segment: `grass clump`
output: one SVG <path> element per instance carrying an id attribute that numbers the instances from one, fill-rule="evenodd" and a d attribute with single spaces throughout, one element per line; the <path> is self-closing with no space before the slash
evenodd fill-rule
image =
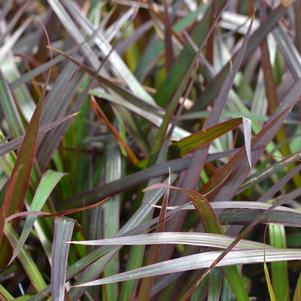
<path id="1" fill-rule="evenodd" d="M 0 52 L 0 271 L 0 300 L 141 300 L 278 300 L 300 300 L 301 219 L 300 206 L 301 184 L 300 146 L 301 46 L 301 1 L 194 1 L 73 1 L 69 0 L 27 1 L 1 1 Z"/>

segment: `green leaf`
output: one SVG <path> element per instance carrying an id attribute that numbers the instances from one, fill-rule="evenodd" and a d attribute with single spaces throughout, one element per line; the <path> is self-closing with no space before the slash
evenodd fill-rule
<path id="1" fill-rule="evenodd" d="M 154 37 L 148 44 L 142 56 L 138 62 L 138 65 L 135 72 L 138 78 L 144 78 L 149 70 L 149 69 L 158 58 L 160 54 L 164 49 L 164 44 L 158 37 Z M 197 18 L 203 15 L 208 7 L 208 3 L 201 3 L 197 9 L 190 12 L 173 25 L 173 29 L 175 33 L 180 33 L 190 25 L 195 22 Z"/>
<path id="2" fill-rule="evenodd" d="M 173 102 L 178 101 L 181 94 L 179 94 L 179 87 L 185 85 L 185 79 L 187 76 L 188 70 L 190 70 L 198 54 L 190 45 L 187 45 L 181 52 L 177 59 L 175 61 L 170 71 L 155 96 L 157 103 L 162 106 L 173 101 Z M 202 18 L 196 25 L 194 29 L 191 34 L 192 39 L 196 46 L 197 47 L 201 47 L 207 37 L 208 32 L 210 27 L 210 11 L 212 8 L 212 4 L 208 9 L 206 13 Z M 215 11 L 216 15 L 219 15 L 225 5 L 227 1 L 222 0 L 217 2 L 217 6 Z"/>
<path id="3" fill-rule="evenodd" d="M 247 45 L 245 54 L 244 55 L 244 60 L 249 57 L 260 44 L 266 36 L 277 24 L 282 15 L 284 15 L 287 10 L 287 8 L 281 5 L 272 10 L 263 23 L 257 28 L 255 32 L 251 35 Z M 194 109 L 198 109 L 206 107 L 216 96 L 218 94 L 223 83 L 228 74 L 228 71 L 231 67 L 231 62 L 228 62 L 222 69 L 210 82 L 207 86 L 205 91 L 199 98 L 203 101 L 195 105 Z"/>
<path id="4" fill-rule="evenodd" d="M 49 169 L 42 177 L 36 191 L 31 204 L 29 211 L 40 211 L 44 205 L 53 190 L 58 183 L 64 175 L 64 173 L 56 172 Z M 15 249 L 12 257 L 10 263 L 17 257 L 22 248 L 26 241 L 26 240 L 30 233 L 37 217 L 33 216 L 27 216 L 20 238 Z"/>
<path id="5" fill-rule="evenodd" d="M 216 301 L 220 300 L 220 296 L 222 287 L 222 275 L 220 269 L 215 269 L 209 274 L 208 293 L 208 301 Z"/>
<path id="6" fill-rule="evenodd" d="M 289 292 L 290 290 L 289 285 L 288 270 L 288 266 L 287 262 L 278 262 L 271 264 L 272 278 L 272 282 L 275 295 L 276 299 L 274 300 L 289 300 Z M 285 227 L 282 225 L 275 225 L 271 224 L 269 227 L 269 234 L 270 244 L 275 247 L 280 248 L 286 248 L 286 242 Z"/>
<path id="7" fill-rule="evenodd" d="M 8 84 L 1 73 L 0 74 L 0 91 L 1 107 L 8 123 L 9 128 L 12 136 L 15 138 L 22 135 L 24 131 L 24 128 L 14 99 L 11 91 L 9 88 Z"/>
<path id="8" fill-rule="evenodd" d="M 265 260 L 264 261 L 264 272 L 267 285 L 269 293 L 270 299 L 271 301 L 275 301 L 277 300 L 275 295 L 274 291 L 270 277 L 268 269 L 268 267 Z"/>
<path id="9" fill-rule="evenodd" d="M 46 284 L 44 279 L 36 265 L 33 259 L 29 254 L 23 247 L 18 256 L 18 258 L 27 275 L 31 282 L 32 286 L 36 288 L 37 292 L 38 292 L 46 288 Z M 19 239 L 19 237 L 10 224 L 6 223 L 4 229 L 4 233 L 13 248 L 15 248 Z"/>
<path id="10" fill-rule="evenodd" d="M 231 119 L 231 120 L 220 123 L 208 128 L 199 131 L 194 133 L 189 136 L 178 141 L 172 143 L 169 154 L 173 157 L 179 156 L 183 156 L 197 149 L 207 145 L 213 141 L 226 133 L 231 130 L 236 128 L 243 123 L 243 119 L 241 118 Z"/>
<path id="11" fill-rule="evenodd" d="M 0 299 L 4 298 L 5 301 L 14 301 L 15 299 L 5 288 L 4 286 L 0 285 Z"/>

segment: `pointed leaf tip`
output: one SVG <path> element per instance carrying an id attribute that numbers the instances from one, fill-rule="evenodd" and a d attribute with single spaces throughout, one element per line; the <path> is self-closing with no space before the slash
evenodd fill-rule
<path id="1" fill-rule="evenodd" d="M 247 158 L 250 168 L 252 168 L 252 154 L 251 145 L 252 135 L 251 124 L 251 120 L 247 118 L 243 118 L 243 129 L 245 146 Z"/>

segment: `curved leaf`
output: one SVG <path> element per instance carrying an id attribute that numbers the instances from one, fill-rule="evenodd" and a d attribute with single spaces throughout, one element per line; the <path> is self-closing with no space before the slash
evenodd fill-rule
<path id="1" fill-rule="evenodd" d="M 37 211 L 41 210 L 48 198 L 52 191 L 64 175 L 63 173 L 57 172 L 50 170 L 48 170 L 42 177 L 40 182 L 35 193 L 34 197 L 30 206 L 30 211 Z M 17 257 L 31 231 L 35 221 L 37 217 L 33 216 L 27 216 L 20 238 L 15 249 L 12 257 L 10 263 Z"/>
<path id="2" fill-rule="evenodd" d="M 75 221 L 69 218 L 58 218 L 55 222 L 54 237 L 52 245 L 52 257 L 51 280 L 51 289 L 52 297 L 54 301 L 64 301 L 65 289 L 66 273 L 68 257 L 69 248 L 69 244 L 64 243 L 71 239 L 74 225 Z"/>
<path id="3" fill-rule="evenodd" d="M 105 278 L 77 285 L 78 287 L 83 286 L 93 286 L 119 282 L 131 279 L 138 279 L 180 272 L 208 268 L 218 257 L 222 253 L 214 251 L 212 252 L 206 252 L 170 260 L 151 265 Z M 229 252 L 217 266 L 227 266 L 245 264 L 263 263 L 264 261 L 269 262 L 299 260 L 301 260 L 301 249 L 276 249 L 258 250 L 242 250 Z"/>

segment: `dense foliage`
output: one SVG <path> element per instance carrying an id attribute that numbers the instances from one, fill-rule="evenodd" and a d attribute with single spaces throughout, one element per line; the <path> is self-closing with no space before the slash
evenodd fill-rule
<path id="1" fill-rule="evenodd" d="M 0 189 L 0 300 L 105 300 L 110 301 L 143 300 L 240 300 L 257 300 L 298 301 L 301 297 L 301 205 L 301 145 L 300 141 L 301 117 L 301 1 L 171 0 L 154 1 L 118 0 L 107 1 L 89 0 L 0 0 Z"/>

